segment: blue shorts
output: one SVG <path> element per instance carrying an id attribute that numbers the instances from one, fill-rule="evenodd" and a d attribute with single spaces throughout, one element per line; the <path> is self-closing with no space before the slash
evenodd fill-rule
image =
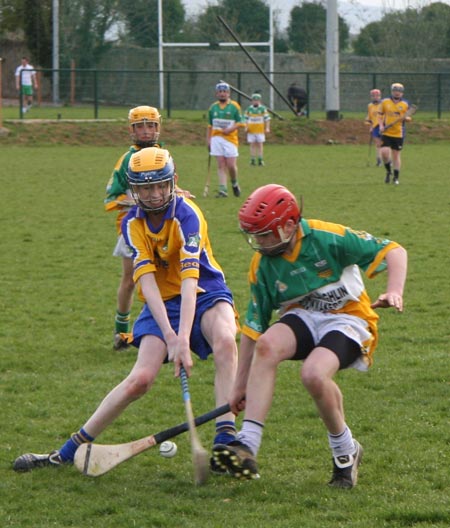
<path id="1" fill-rule="evenodd" d="M 379 125 L 378 125 L 373 128 L 371 133 L 373 138 L 381 138 L 381 135 Z"/>
<path id="2" fill-rule="evenodd" d="M 233 298 L 231 292 L 227 289 L 204 293 L 197 294 L 196 309 L 190 340 L 190 348 L 200 359 L 205 360 L 213 351 L 202 334 L 200 325 L 203 314 L 217 303 L 223 301 L 227 302 L 234 308 Z M 164 341 L 163 335 L 157 323 L 154 319 L 149 309 L 147 304 L 145 304 L 133 326 L 133 345 L 139 347 L 142 337 L 146 335 L 153 335 L 160 338 Z M 178 333 L 181 302 L 181 295 L 164 302 L 166 308 L 169 320 L 174 331 Z"/>

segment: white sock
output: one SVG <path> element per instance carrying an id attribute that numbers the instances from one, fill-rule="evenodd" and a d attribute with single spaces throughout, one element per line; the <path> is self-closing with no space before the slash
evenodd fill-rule
<path id="1" fill-rule="evenodd" d="M 242 429 L 237 435 L 237 439 L 243 443 L 251 449 L 252 453 L 256 456 L 258 452 L 259 448 L 261 444 L 264 424 L 256 421 L 247 420 L 243 420 Z"/>
<path id="2" fill-rule="evenodd" d="M 355 447 L 351 431 L 346 424 L 344 431 L 337 435 L 333 435 L 329 432 L 328 435 L 329 444 L 333 454 L 333 457 L 337 457 L 347 455 L 353 455 L 355 452 Z"/>

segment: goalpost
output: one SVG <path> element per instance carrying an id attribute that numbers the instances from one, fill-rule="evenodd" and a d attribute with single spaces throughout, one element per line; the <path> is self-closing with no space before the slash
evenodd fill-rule
<path id="1" fill-rule="evenodd" d="M 162 4 L 162 0 L 158 0 L 158 47 L 159 69 L 159 105 L 160 109 L 165 109 L 164 92 L 164 64 L 163 49 L 167 47 L 209 47 L 210 43 L 206 42 L 188 43 L 163 42 L 163 27 Z M 272 6 L 269 4 L 269 40 L 266 42 L 245 42 L 241 45 L 256 47 L 259 46 L 269 47 L 269 78 L 273 84 L 274 58 L 273 20 L 273 15 Z M 232 42 L 219 42 L 218 45 L 223 47 L 234 46 L 239 46 L 239 44 Z M 274 108 L 274 90 L 270 86 L 270 107 Z"/>

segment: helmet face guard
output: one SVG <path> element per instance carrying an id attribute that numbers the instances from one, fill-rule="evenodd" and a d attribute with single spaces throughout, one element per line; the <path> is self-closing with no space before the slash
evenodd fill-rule
<path id="1" fill-rule="evenodd" d="M 175 195 L 175 166 L 172 158 L 167 150 L 155 147 L 149 147 L 141 150 L 135 153 L 131 156 L 128 168 L 128 182 L 133 198 L 140 207 L 147 212 L 158 213 L 165 211 L 169 206 L 173 200 Z"/>
<path id="2" fill-rule="evenodd" d="M 239 221 L 240 229 L 249 245 L 255 250 L 265 255 L 273 256 L 284 252 L 289 244 L 295 232 L 287 236 L 285 230 L 286 223 L 291 220 L 297 225 L 301 218 L 301 211 L 293 194 L 281 185 L 270 184 L 259 188 L 250 195 L 239 211 Z"/>
<path id="3" fill-rule="evenodd" d="M 403 93 L 404 93 L 404 88 L 403 84 L 399 83 L 393 83 L 391 86 L 391 93 L 394 98 L 395 99 L 399 99 L 401 98 Z M 396 92 L 397 93 L 396 97 L 394 97 L 394 92 Z M 402 95 L 397 95 L 400 94 Z"/>
<path id="4" fill-rule="evenodd" d="M 156 108 L 148 106 L 138 106 L 129 111 L 128 117 L 131 139 L 136 145 L 142 148 L 153 146 L 156 144 L 159 138 L 162 118 L 159 112 Z M 141 132 L 136 126 L 137 125 L 147 124 L 148 122 L 153 124 L 152 128 L 145 129 Z"/>
<path id="5" fill-rule="evenodd" d="M 287 248 L 291 240 L 294 233 L 287 237 L 282 227 L 278 226 L 278 232 L 279 240 L 270 245 L 263 242 L 264 238 L 272 235 L 274 239 L 272 230 L 259 233 L 250 233 L 242 229 L 240 230 L 246 241 L 252 249 L 266 256 L 274 256 L 282 254 Z"/>

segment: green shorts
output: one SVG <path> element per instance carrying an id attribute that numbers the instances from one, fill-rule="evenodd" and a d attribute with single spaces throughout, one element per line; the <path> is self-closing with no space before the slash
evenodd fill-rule
<path id="1" fill-rule="evenodd" d="M 33 94 L 33 87 L 30 85 L 22 85 L 22 93 L 23 95 L 32 96 Z"/>

